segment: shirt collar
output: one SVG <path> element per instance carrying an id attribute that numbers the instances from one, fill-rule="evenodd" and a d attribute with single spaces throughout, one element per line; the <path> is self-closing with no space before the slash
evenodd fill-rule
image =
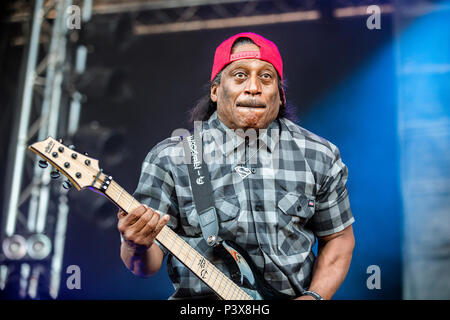
<path id="1" fill-rule="evenodd" d="M 207 122 L 207 127 L 202 137 L 207 141 L 211 138 L 223 154 L 227 156 L 237 148 L 241 146 L 245 141 L 245 135 L 242 135 L 243 131 L 241 130 L 236 130 L 228 128 L 217 116 L 217 110 L 210 117 Z M 280 137 L 280 126 L 277 119 L 270 123 L 267 129 L 261 129 L 257 138 L 258 142 L 258 148 L 265 149 L 271 152 L 277 147 Z M 256 141 L 255 139 L 249 139 L 250 145 Z"/>

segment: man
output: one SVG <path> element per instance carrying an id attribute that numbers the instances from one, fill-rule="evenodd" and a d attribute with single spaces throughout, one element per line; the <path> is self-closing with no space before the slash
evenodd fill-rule
<path id="1" fill-rule="evenodd" d="M 287 112 L 283 85 L 283 63 L 277 47 L 270 41 L 254 33 L 240 33 L 226 40 L 216 49 L 208 100 L 202 100 L 192 112 L 193 120 L 202 120 L 201 130 L 203 153 L 213 160 L 206 163 L 210 175 L 214 201 L 218 216 L 220 238 L 233 240 L 246 250 L 267 282 L 278 291 L 299 299 L 331 299 L 343 281 L 350 265 L 354 243 L 352 227 L 353 219 L 346 188 L 347 169 L 341 160 L 338 148 L 324 139 L 300 127 L 286 118 Z M 121 257 L 128 268 L 136 275 L 147 276 L 154 274 L 160 269 L 167 250 L 155 242 L 155 237 L 166 223 L 194 248 L 225 273 L 229 275 L 230 271 L 227 265 L 204 240 L 191 190 L 187 166 L 174 162 L 174 155 L 182 153 L 181 137 L 172 137 L 160 143 L 150 151 L 143 164 L 139 184 L 133 196 L 144 205 L 128 214 L 119 211 L 118 228 L 122 236 Z M 173 298 L 209 297 L 213 291 L 170 254 L 167 263 L 169 275 L 175 287 Z M 317 258 L 311 250 L 318 238 L 318 253 Z"/>

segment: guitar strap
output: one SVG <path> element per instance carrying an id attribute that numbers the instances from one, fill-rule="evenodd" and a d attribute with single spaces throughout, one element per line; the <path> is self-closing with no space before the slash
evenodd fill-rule
<path id="1" fill-rule="evenodd" d="M 214 204 L 213 193 L 209 172 L 205 163 L 203 163 L 202 142 L 199 134 L 195 134 L 198 131 L 194 130 L 194 134 L 186 137 L 183 139 L 186 159 L 186 164 L 188 168 L 190 182 L 195 206 L 199 217 L 199 221 L 202 231 L 203 237 L 209 246 L 215 246 L 221 242 L 218 235 L 219 227 L 216 209 Z"/>

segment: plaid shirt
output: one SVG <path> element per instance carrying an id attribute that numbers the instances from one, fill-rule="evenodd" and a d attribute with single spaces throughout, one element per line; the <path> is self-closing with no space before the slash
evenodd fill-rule
<path id="1" fill-rule="evenodd" d="M 277 290 L 293 296 L 298 296 L 309 287 L 315 257 L 312 251 L 316 236 L 325 236 L 341 231 L 354 222 L 346 188 L 347 168 L 341 160 L 338 148 L 329 142 L 284 118 L 273 121 L 268 128 L 254 139 L 247 139 L 228 128 L 219 120 L 216 111 L 209 120 L 202 123 L 202 133 L 204 160 L 209 170 L 219 222 L 219 237 L 233 240 L 246 250 L 265 279 Z M 184 158 L 184 149 L 180 137 L 172 137 L 161 142 L 152 149 L 143 162 L 141 176 L 134 196 L 137 200 L 162 213 L 171 215 L 168 225 L 180 236 L 226 274 L 230 274 L 227 263 L 208 246 L 203 238 L 191 191 L 187 166 L 179 160 Z M 170 254 L 167 261 L 168 272 L 175 288 L 174 298 L 210 295 L 213 291 Z M 240 164 L 249 168 L 250 175 L 243 178 L 233 169 Z M 169 253 L 161 245 L 164 254 Z"/>

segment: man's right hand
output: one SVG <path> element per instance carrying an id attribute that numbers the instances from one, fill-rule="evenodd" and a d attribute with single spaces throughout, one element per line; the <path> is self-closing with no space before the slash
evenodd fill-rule
<path id="1" fill-rule="evenodd" d="M 169 220 L 170 216 L 167 214 L 161 218 L 159 213 L 152 209 L 144 205 L 142 205 L 133 210 L 128 214 L 121 210 L 118 213 L 118 229 L 127 245 L 129 247 L 133 249 L 137 252 L 143 252 L 152 246 L 157 235 Z"/>

